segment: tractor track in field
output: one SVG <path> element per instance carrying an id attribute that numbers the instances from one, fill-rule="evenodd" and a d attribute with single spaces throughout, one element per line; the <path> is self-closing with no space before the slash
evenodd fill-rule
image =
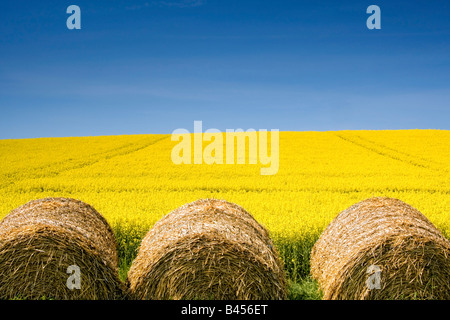
<path id="1" fill-rule="evenodd" d="M 422 157 L 413 155 L 403 151 L 397 150 L 383 144 L 376 142 L 373 141 L 363 137 L 356 135 L 359 139 L 367 142 L 383 149 L 386 149 L 392 152 L 403 155 L 409 158 L 417 159 L 423 162 L 428 163 L 431 165 L 440 166 L 444 165 L 431 159 L 429 159 Z M 443 170 L 440 168 L 435 168 L 435 169 L 439 170 Z"/>
<path id="2" fill-rule="evenodd" d="M 405 152 L 400 151 L 381 145 L 369 140 L 360 137 L 356 135 L 354 136 L 367 143 L 370 143 L 375 146 L 370 146 L 351 138 L 343 136 L 342 134 L 336 134 L 337 137 L 347 142 L 355 145 L 377 154 L 381 156 L 389 158 L 410 165 L 417 167 L 431 170 L 435 171 L 448 173 L 445 169 L 436 167 L 434 165 L 430 164 L 428 160 L 422 158 L 418 158 Z M 395 153 L 390 155 L 389 151 Z M 418 159 L 423 161 L 417 161 Z M 438 163 L 433 163 L 436 165 Z"/>
<path id="3" fill-rule="evenodd" d="M 88 167 L 102 161 L 129 154 L 136 152 L 151 146 L 163 140 L 168 138 L 170 136 L 164 136 L 143 145 L 139 145 L 138 147 L 130 148 L 130 147 L 135 145 L 135 143 L 129 143 L 116 148 L 111 149 L 103 152 L 90 155 L 90 157 L 94 157 L 95 159 L 88 161 L 80 163 L 74 163 L 73 165 L 63 168 L 60 170 L 46 174 L 46 177 L 55 177 L 62 173 L 77 169 Z M 49 168 L 60 166 L 63 166 L 72 162 L 76 162 L 80 160 L 74 159 L 65 160 L 57 162 L 34 168 L 26 174 L 26 178 L 36 178 L 40 177 L 40 172 Z M 15 184 L 15 181 L 6 181 L 0 184 L 0 189 L 4 189 L 9 187 Z M 17 175 L 7 178 L 17 180 Z"/>
<path id="4" fill-rule="evenodd" d="M 169 137 L 165 136 L 157 139 L 151 142 L 141 146 L 128 150 L 124 152 L 118 152 L 114 154 L 108 155 L 105 156 L 86 163 L 80 164 L 76 166 L 68 168 L 62 170 L 57 172 L 54 176 L 57 176 L 62 173 L 77 169 L 81 169 L 95 164 L 101 161 L 108 160 L 117 157 L 131 154 L 139 151 L 154 145 L 159 142 L 168 138 Z M 131 144 L 126 145 L 129 146 L 133 144 Z"/>

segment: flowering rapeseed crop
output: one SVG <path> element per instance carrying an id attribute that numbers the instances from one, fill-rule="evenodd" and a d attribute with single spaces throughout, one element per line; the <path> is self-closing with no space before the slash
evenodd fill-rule
<path id="1" fill-rule="evenodd" d="M 34 199 L 57 196 L 77 198 L 92 205 L 101 212 L 120 235 L 119 239 L 134 248 L 148 229 L 165 214 L 186 203 L 202 198 L 215 197 L 239 204 L 247 210 L 261 223 L 267 227 L 275 239 L 281 239 L 282 254 L 288 264 L 296 263 L 286 252 L 296 251 L 289 246 L 311 236 L 317 236 L 338 213 L 354 203 L 372 196 L 388 196 L 398 198 L 412 205 L 423 213 L 446 235 L 450 235 L 450 132 L 433 130 L 407 130 L 397 131 L 284 132 L 280 133 L 279 171 L 276 175 L 260 176 L 260 165 L 208 165 L 204 164 L 176 165 L 171 161 L 171 151 L 176 142 L 171 141 L 170 135 L 150 135 L 12 140 L 0 140 L 0 217 L 22 204 Z"/>

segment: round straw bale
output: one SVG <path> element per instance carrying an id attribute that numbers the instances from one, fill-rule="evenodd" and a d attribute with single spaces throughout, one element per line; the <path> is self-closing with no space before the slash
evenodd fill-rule
<path id="1" fill-rule="evenodd" d="M 118 275 L 118 266 L 117 245 L 113 231 L 104 218 L 93 208 L 89 205 L 77 200 L 61 198 L 48 198 L 30 202 L 14 210 L 0 221 L 0 299 L 11 299 L 15 298 L 32 299 L 80 299 L 84 300 L 121 298 L 124 286 L 120 281 Z"/>
<path id="2" fill-rule="evenodd" d="M 376 197 L 360 202 L 343 211 L 330 223 L 314 246 L 311 253 L 311 274 L 319 283 L 324 295 L 323 299 L 380 299 L 384 300 L 395 299 L 450 299 L 450 243 L 424 215 L 409 205 L 397 199 Z"/>
<path id="3" fill-rule="evenodd" d="M 173 211 L 157 222 L 142 241 L 137 257 L 134 261 L 128 274 L 130 291 L 134 299 L 166 300 L 171 299 L 229 300 L 286 299 L 286 281 L 282 263 L 266 229 L 259 224 L 249 213 L 239 206 L 222 200 L 206 199 L 187 204 Z"/>

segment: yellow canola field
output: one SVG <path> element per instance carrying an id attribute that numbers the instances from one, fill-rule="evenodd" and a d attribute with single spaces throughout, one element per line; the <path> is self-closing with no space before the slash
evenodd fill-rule
<path id="1" fill-rule="evenodd" d="M 134 228 L 147 229 L 165 214 L 184 204 L 198 199 L 211 197 L 228 200 L 244 207 L 275 236 L 298 238 L 319 232 L 341 211 L 358 201 L 374 196 L 388 196 L 398 198 L 416 207 L 447 235 L 450 234 L 450 131 L 426 130 L 403 130 L 395 131 L 284 132 L 280 132 L 279 172 L 275 175 L 260 176 L 261 165 L 202 164 L 174 165 L 171 159 L 171 151 L 177 143 L 168 135 L 148 135 L 12 140 L 0 140 L 0 218 L 13 209 L 33 199 L 61 196 L 77 198 L 94 206 L 114 226 L 123 226 L 130 230 Z"/>

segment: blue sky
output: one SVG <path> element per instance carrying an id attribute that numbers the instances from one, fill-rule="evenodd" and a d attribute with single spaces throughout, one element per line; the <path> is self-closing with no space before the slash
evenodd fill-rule
<path id="1" fill-rule="evenodd" d="M 177 128 L 193 129 L 193 120 L 203 120 L 203 128 L 279 129 L 285 131 L 364 129 L 450 129 L 450 2 L 441 0 L 421 1 L 291 1 L 205 0 L 87 1 L 83 0 L 23 1 L 19 0 L 0 3 L 0 139 L 20 138 L 157 133 L 170 133 Z M 382 30 L 370 30 L 366 28 L 367 8 L 371 3 L 381 7 Z M 81 7 L 81 30 L 68 30 L 66 26 L 66 9 L 71 3 Z"/>

